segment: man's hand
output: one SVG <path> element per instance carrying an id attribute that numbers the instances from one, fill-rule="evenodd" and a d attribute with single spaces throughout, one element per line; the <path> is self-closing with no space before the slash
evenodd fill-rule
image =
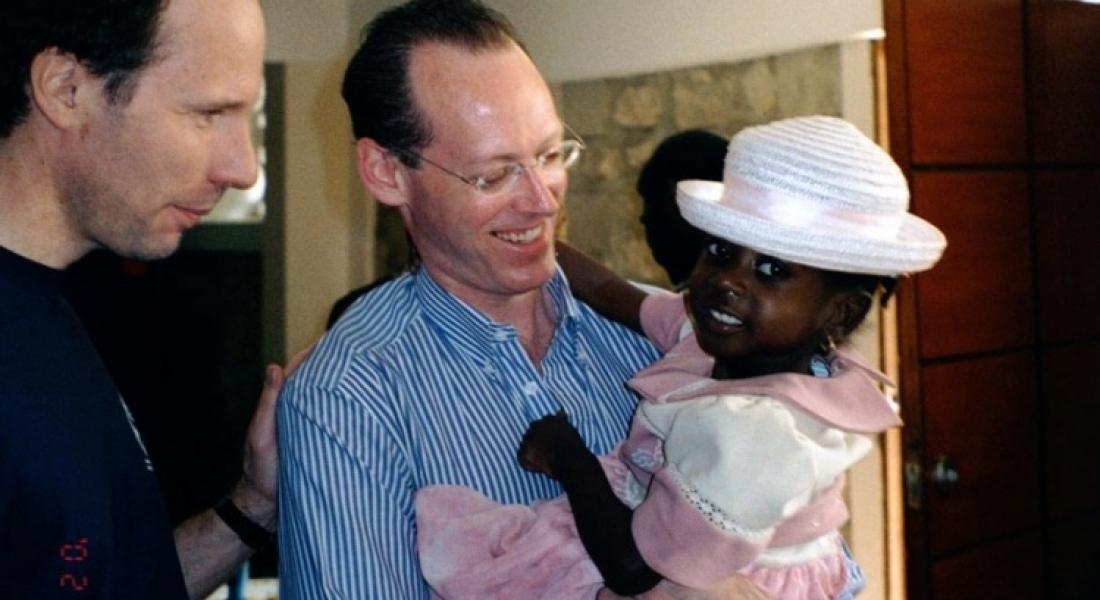
<path id="1" fill-rule="evenodd" d="M 231 501 L 248 518 L 269 531 L 273 531 L 276 526 L 277 439 L 275 433 L 275 405 L 285 379 L 310 352 L 308 348 L 291 359 L 285 370 L 270 364 L 266 369 L 263 389 L 247 435 L 242 477 L 231 493 Z M 174 532 L 177 551 L 189 596 L 194 599 L 206 598 L 216 587 L 227 579 L 254 551 L 211 509 L 192 517 L 177 527 Z"/>
<path id="2" fill-rule="evenodd" d="M 667 580 L 662 581 L 657 587 L 637 597 L 637 600 L 770 600 L 770 598 L 744 577 L 736 575 L 725 580 L 716 586 L 708 590 L 689 589 Z M 628 600 L 605 588 L 597 595 L 597 600 Z"/>
<path id="3" fill-rule="evenodd" d="M 545 474 L 557 479 L 560 462 L 568 459 L 575 451 L 588 452 L 579 434 L 569 421 L 564 411 L 540 418 L 530 425 L 521 442 L 517 457 L 520 464 L 524 469 Z"/>
<path id="4" fill-rule="evenodd" d="M 267 366 L 263 389 L 247 433 L 242 476 L 232 493 L 233 502 L 252 520 L 269 530 L 274 530 L 276 523 L 277 452 L 276 419 L 276 402 L 285 380 L 304 360 L 312 349 L 312 345 L 293 357 L 288 363 L 285 370 L 274 364 Z"/>

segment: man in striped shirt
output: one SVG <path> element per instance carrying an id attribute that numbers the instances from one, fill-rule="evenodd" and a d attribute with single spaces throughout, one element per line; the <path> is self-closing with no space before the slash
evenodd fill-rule
<path id="1" fill-rule="evenodd" d="M 553 234 L 566 187 L 566 170 L 578 157 L 584 144 L 569 137 L 546 85 L 503 16 L 473 1 L 416 0 L 383 13 L 371 24 L 345 75 L 343 94 L 352 116 L 361 181 L 376 200 L 398 210 L 421 260 L 413 270 L 371 291 L 350 307 L 287 385 L 279 406 L 280 463 L 279 488 L 281 597 L 289 599 L 368 598 L 428 598 L 429 592 L 418 568 L 413 503 L 417 489 L 434 484 L 467 485 L 502 503 L 527 503 L 561 494 L 558 483 L 520 469 L 514 456 L 529 422 L 564 408 L 594 452 L 607 453 L 624 435 L 636 401 L 623 382 L 657 356 L 650 344 L 574 299 L 556 265 Z"/>

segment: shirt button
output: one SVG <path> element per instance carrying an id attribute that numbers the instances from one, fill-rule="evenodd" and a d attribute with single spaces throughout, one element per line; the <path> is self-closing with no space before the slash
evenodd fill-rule
<path id="1" fill-rule="evenodd" d="M 523 391 L 526 395 L 531 396 L 536 395 L 539 389 L 538 384 L 532 381 L 528 381 L 523 387 Z"/>
<path id="2" fill-rule="evenodd" d="M 494 332 L 493 337 L 496 341 L 501 342 L 506 341 L 509 336 L 507 332 L 502 330 L 497 330 L 499 331 Z"/>

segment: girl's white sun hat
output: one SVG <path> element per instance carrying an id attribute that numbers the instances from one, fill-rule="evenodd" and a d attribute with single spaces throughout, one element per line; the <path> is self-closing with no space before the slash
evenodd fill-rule
<path id="1" fill-rule="evenodd" d="M 682 215 L 691 224 L 715 236 L 780 259 L 828 270 L 894 276 L 928 269 L 941 257 L 947 241 L 938 229 L 926 221 L 907 212 L 909 195 L 905 177 L 888 154 L 849 123 L 832 116 L 796 117 L 744 129 L 730 139 L 722 182 L 687 180 L 677 185 L 677 200 Z"/>

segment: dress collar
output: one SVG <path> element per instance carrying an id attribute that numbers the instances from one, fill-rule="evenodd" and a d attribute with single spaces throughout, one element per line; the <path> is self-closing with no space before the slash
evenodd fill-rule
<path id="1" fill-rule="evenodd" d="M 901 421 L 879 389 L 879 384 L 893 385 L 885 375 L 872 367 L 853 349 L 847 346 L 839 348 L 829 357 L 833 371 L 833 376 L 821 378 L 806 374 L 784 373 L 739 379 L 717 380 L 710 377 L 715 360 L 700 349 L 694 335 L 684 338 L 663 358 L 641 372 L 628 382 L 633 389 L 652 401 L 664 403 L 717 395 L 753 395 L 774 397 L 807 412 L 831 426 L 854 432 L 873 433 L 901 425 Z"/>

